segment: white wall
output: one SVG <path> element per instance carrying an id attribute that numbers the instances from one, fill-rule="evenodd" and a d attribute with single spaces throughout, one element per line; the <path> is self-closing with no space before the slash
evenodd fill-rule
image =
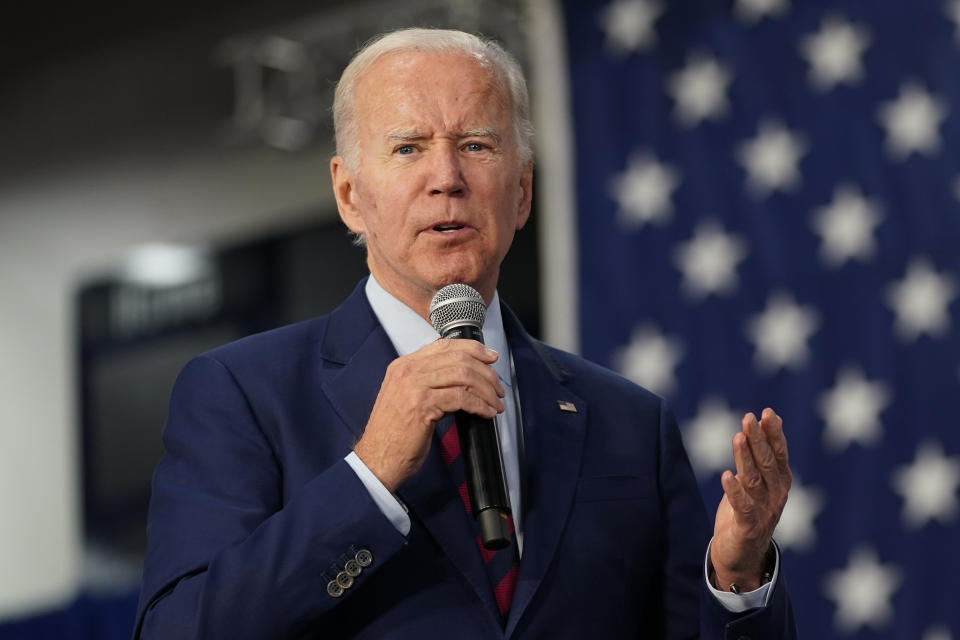
<path id="1" fill-rule="evenodd" d="M 294 155 L 264 150 L 228 151 L 207 149 L 186 157 L 120 157 L 72 166 L 12 184 L 0 183 L 0 620 L 64 603 L 74 595 L 81 577 L 81 538 L 78 433 L 72 311 L 72 294 L 80 277 L 117 263 L 131 247 L 147 241 L 197 242 L 239 238 L 302 221 L 310 210 L 332 210 L 326 150 Z"/>

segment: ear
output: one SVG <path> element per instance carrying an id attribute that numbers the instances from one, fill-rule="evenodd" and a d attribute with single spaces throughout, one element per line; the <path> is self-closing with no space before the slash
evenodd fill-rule
<path id="1" fill-rule="evenodd" d="M 357 196 L 355 180 L 354 176 L 346 167 L 344 160 L 341 156 L 336 156 L 331 159 L 330 167 L 333 190 L 341 220 L 349 230 L 357 234 L 365 234 L 366 230 L 364 222 L 355 201 Z"/>
<path id="2" fill-rule="evenodd" d="M 531 161 L 525 165 L 520 174 L 520 195 L 518 205 L 517 230 L 521 230 L 529 218 L 531 212 L 532 200 L 533 162 Z"/>

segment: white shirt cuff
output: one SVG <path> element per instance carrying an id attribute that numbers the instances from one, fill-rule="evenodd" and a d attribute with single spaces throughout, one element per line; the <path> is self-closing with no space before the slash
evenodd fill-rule
<path id="1" fill-rule="evenodd" d="M 729 611 L 735 613 L 739 613 L 755 608 L 763 607 L 767 605 L 774 586 L 778 580 L 780 555 L 779 549 L 775 544 L 775 562 L 771 582 L 760 586 L 757 590 L 739 594 L 716 589 L 709 580 L 710 558 L 710 547 L 713 543 L 711 538 L 706 555 L 704 565 L 704 578 L 710 590 L 721 605 Z"/>
<path id="2" fill-rule="evenodd" d="M 410 519 L 404 506 L 382 483 L 358 456 L 352 450 L 344 459 L 350 465 L 366 488 L 375 503 L 384 515 L 402 535 L 407 536 L 411 527 Z"/>

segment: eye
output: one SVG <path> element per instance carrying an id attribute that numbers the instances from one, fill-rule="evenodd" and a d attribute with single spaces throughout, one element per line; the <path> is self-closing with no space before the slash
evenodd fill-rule
<path id="1" fill-rule="evenodd" d="M 415 146 L 408 144 L 399 146 L 395 149 L 395 153 L 402 155 L 408 155 L 412 154 L 415 150 Z"/>
<path id="2" fill-rule="evenodd" d="M 464 147 L 465 151 L 478 152 L 487 149 L 487 145 L 483 143 L 479 142 L 468 142 Z"/>

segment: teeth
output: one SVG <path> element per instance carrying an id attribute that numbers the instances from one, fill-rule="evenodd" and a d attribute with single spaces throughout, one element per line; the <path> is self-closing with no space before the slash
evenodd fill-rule
<path id="1" fill-rule="evenodd" d="M 439 225 L 434 227 L 434 230 L 445 232 L 458 230 L 464 227 L 461 225 Z"/>

